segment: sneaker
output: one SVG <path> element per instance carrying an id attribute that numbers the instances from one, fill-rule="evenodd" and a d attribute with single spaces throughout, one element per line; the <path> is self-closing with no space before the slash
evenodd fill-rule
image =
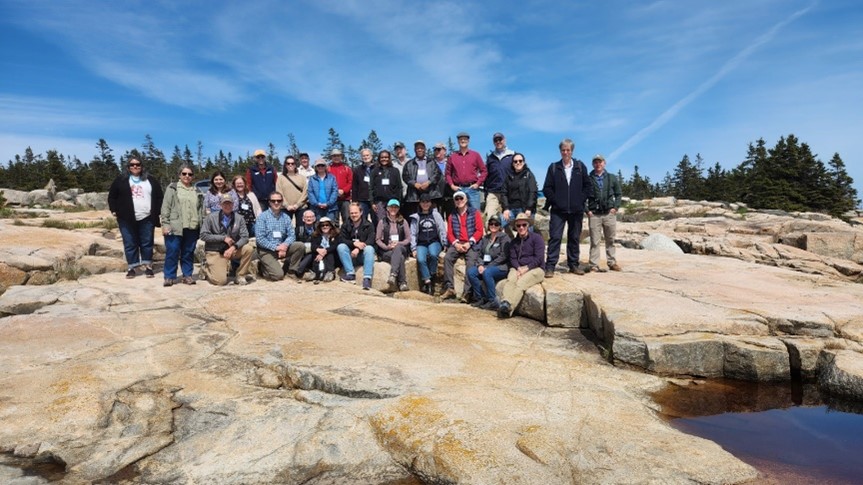
<path id="1" fill-rule="evenodd" d="M 488 303 L 488 300 L 483 299 L 479 299 L 470 304 L 473 307 L 478 308 L 482 307 Z"/>
<path id="2" fill-rule="evenodd" d="M 340 277 L 340 281 L 347 282 L 353 282 L 357 279 L 356 278 L 355 274 L 351 273 Z"/>
<path id="3" fill-rule="evenodd" d="M 323 277 L 323 281 L 325 282 L 329 282 L 334 281 L 335 277 L 335 276 L 333 272 L 326 272 L 324 276 Z"/>
<path id="4" fill-rule="evenodd" d="M 406 282 L 402 282 L 399 286 L 399 291 L 403 292 L 408 291 L 409 291 L 409 288 Z"/>
<path id="5" fill-rule="evenodd" d="M 154 273 L 152 268 L 146 268 L 145 270 L 145 274 L 147 278 L 152 278 L 154 277 Z"/>
<path id="6" fill-rule="evenodd" d="M 366 278 L 363 278 L 363 282 L 362 286 L 363 290 L 370 290 L 372 285 L 372 281 L 371 278 Z"/>
<path id="7" fill-rule="evenodd" d="M 612 271 L 622 271 L 622 267 L 615 263 L 609 266 L 609 269 Z"/>
<path id="8" fill-rule="evenodd" d="M 493 300 L 490 300 L 484 305 L 480 307 L 481 309 L 486 310 L 497 311 L 500 305 L 499 305 L 497 301 Z"/>
<path id="9" fill-rule="evenodd" d="M 126 275 L 126 278 L 129 279 L 135 278 L 136 274 L 135 270 L 133 269 L 129 269 Z"/>
<path id="10" fill-rule="evenodd" d="M 240 286 L 244 286 L 248 284 L 248 282 L 245 278 L 241 277 L 237 277 L 235 283 Z"/>
<path id="11" fill-rule="evenodd" d="M 167 277 L 164 281 L 163 286 L 165 287 L 169 287 L 173 286 L 174 282 L 174 279 L 168 278 Z"/>
<path id="12" fill-rule="evenodd" d="M 574 267 L 570 267 L 569 272 L 570 273 L 578 275 L 583 275 L 585 274 L 584 270 L 581 269 L 580 266 L 572 266 Z"/>
<path id="13" fill-rule="evenodd" d="M 440 296 L 441 301 L 442 300 L 446 300 L 451 298 L 455 298 L 456 294 L 454 290 L 451 288 L 447 288 Z"/>
<path id="14" fill-rule="evenodd" d="M 244 279 L 246 283 L 250 284 L 256 282 L 256 277 L 253 275 L 250 274 L 246 275 Z"/>
<path id="15" fill-rule="evenodd" d="M 554 270 L 552 269 L 550 270 L 546 270 L 545 273 L 545 278 L 553 278 L 554 276 Z"/>
<path id="16" fill-rule="evenodd" d="M 497 310 L 497 318 L 510 318 L 512 309 L 510 303 L 507 301 L 502 301 L 499 306 Z"/>
<path id="17" fill-rule="evenodd" d="M 184 276 L 182 279 L 182 283 L 188 285 L 195 285 L 196 281 L 193 276 Z"/>
<path id="18" fill-rule="evenodd" d="M 303 275 L 302 279 L 305 281 L 313 281 L 315 278 L 314 272 L 308 271 Z"/>
<path id="19" fill-rule="evenodd" d="M 388 279 L 387 282 L 388 286 L 394 286 L 396 285 L 396 281 L 397 275 L 395 274 L 391 274 Z"/>

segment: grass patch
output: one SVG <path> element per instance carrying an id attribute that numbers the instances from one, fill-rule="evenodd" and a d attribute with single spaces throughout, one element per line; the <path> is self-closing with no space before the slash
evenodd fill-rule
<path id="1" fill-rule="evenodd" d="M 48 219 L 42 222 L 42 227 L 69 230 L 98 228 L 109 230 L 118 228 L 116 220 L 112 218 L 106 218 L 99 221 L 83 222 L 72 222 L 53 219 Z"/>
<path id="2" fill-rule="evenodd" d="M 0 218 L 5 219 L 11 218 L 15 217 L 15 213 L 12 209 L 5 207 L 1 208 L 0 209 Z"/>

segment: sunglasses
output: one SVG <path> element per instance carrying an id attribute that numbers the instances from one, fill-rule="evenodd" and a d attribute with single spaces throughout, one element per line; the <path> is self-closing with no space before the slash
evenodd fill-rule
<path id="1" fill-rule="evenodd" d="M 498 226 L 502 225 L 500 223 L 495 221 L 491 221 L 490 223 L 489 221 L 489 226 Z"/>
<path id="2" fill-rule="evenodd" d="M 255 158 L 260 159 L 266 158 L 266 156 L 264 155 L 258 155 L 256 156 L 255 157 Z"/>
<path id="3" fill-rule="evenodd" d="M 286 162 L 285 165 L 288 166 L 295 166 L 296 164 L 292 162 Z"/>
<path id="4" fill-rule="evenodd" d="M 529 224 L 525 223 L 519 223 L 521 224 L 516 224 L 514 225 L 518 228 L 524 228 L 528 227 Z"/>
<path id="5" fill-rule="evenodd" d="M 180 175 L 183 176 L 191 176 L 194 174 L 191 172 L 181 172 Z"/>
<path id="6" fill-rule="evenodd" d="M 139 163 L 131 163 L 127 165 L 130 167 L 141 167 L 141 164 Z"/>
<path id="7" fill-rule="evenodd" d="M 525 163 L 525 160 L 519 159 L 514 159 L 513 158 L 512 163 Z"/>
<path id="8" fill-rule="evenodd" d="M 269 202 L 272 203 L 280 203 L 284 201 L 281 199 L 269 199 Z"/>
<path id="9" fill-rule="evenodd" d="M 503 141 L 503 138 L 497 137 L 498 138 L 494 138 L 493 141 L 494 142 L 496 143 L 497 142 Z"/>
<path id="10" fill-rule="evenodd" d="M 457 196 L 459 197 L 454 197 L 454 200 L 465 200 L 465 197 Z"/>

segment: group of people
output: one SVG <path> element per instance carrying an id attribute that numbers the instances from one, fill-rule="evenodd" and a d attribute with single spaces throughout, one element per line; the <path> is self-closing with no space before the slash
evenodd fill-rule
<path id="1" fill-rule="evenodd" d="M 342 268 L 342 281 L 353 282 L 361 278 L 363 289 L 370 289 L 376 259 L 391 264 L 387 284 L 401 291 L 408 290 L 405 263 L 410 257 L 416 258 L 422 292 L 436 295 L 436 284 L 441 283 L 441 299 L 458 298 L 464 302 L 510 316 L 527 288 L 555 275 L 565 226 L 567 230 L 566 261 L 570 273 L 585 274 L 579 262 L 579 241 L 584 213 L 588 214 L 591 245 L 588 271 L 606 271 L 599 266 L 601 242 L 604 238 L 608 269 L 619 270 L 614 251 L 615 220 L 621 197 L 619 180 L 605 170 L 606 159 L 599 154 L 592 159 L 593 172 L 573 156 L 574 142 L 565 138 L 559 145 L 561 159 L 549 166 L 542 189 L 550 216 L 548 245 L 532 227 L 537 209 L 538 186 L 523 154 L 508 149 L 503 133 L 493 134 L 494 149 L 484 159 L 469 147 L 470 135 L 463 131 L 457 135 L 459 149 L 449 154 L 442 143 L 436 144 L 430 157 L 422 140 L 414 142 L 414 157 L 408 159 L 405 145 L 397 141 L 392 152 L 361 150 L 362 164 L 351 169 L 338 149 L 311 164 L 308 154 L 286 156 L 280 171 L 269 164 L 264 150 L 254 152 L 255 164 L 230 180 L 220 170 L 211 174 L 209 191 L 202 193 L 193 186 L 194 167 L 182 166 L 178 180 L 162 190 L 157 180 L 147 175 L 138 159 L 128 160 L 128 172 L 116 178 L 109 192 L 109 207 L 118 220 L 129 268 L 127 278 L 135 278 L 139 266 L 152 278 L 153 228 L 161 226 L 165 239 L 164 285 L 195 284 L 193 269 L 196 240 L 203 240 L 206 257 L 203 274 L 211 284 L 225 285 L 233 278 L 240 286 L 255 281 L 250 262 L 257 254 L 260 277 L 276 282 L 287 276 L 316 283 L 334 281 L 337 266 Z M 465 259 L 466 275 L 463 289 L 457 293 L 454 283 L 454 266 L 459 258 Z M 441 282 L 435 277 L 441 253 L 444 259 L 444 276 Z M 494 286 L 505 278 L 503 294 L 498 296 Z M 357 275 L 356 266 L 362 266 L 362 276 Z M 177 277 L 178 263 L 183 277 Z"/>

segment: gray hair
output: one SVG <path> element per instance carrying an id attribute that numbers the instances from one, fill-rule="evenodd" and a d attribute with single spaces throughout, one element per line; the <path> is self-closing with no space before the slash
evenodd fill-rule
<path id="1" fill-rule="evenodd" d="M 561 141 L 559 145 L 559 149 L 563 149 L 564 145 L 568 146 L 570 149 L 574 151 L 574 143 L 571 139 L 567 138 L 566 138 Z"/>
<path id="2" fill-rule="evenodd" d="M 182 170 L 189 169 L 193 174 L 195 173 L 195 169 L 193 165 L 187 163 L 183 163 L 180 167 L 178 171 L 178 176 L 184 171 Z"/>

